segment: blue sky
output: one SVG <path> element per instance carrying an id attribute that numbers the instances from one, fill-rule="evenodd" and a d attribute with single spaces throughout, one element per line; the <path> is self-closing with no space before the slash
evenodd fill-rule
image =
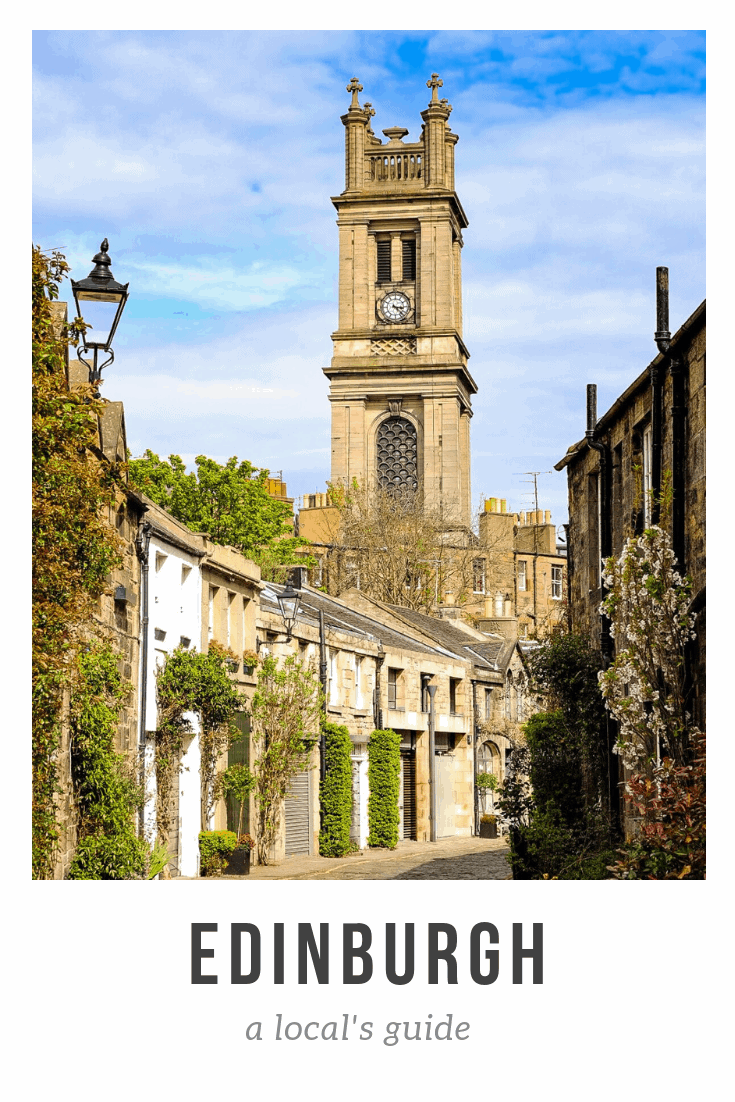
<path id="1" fill-rule="evenodd" d="M 77 278 L 87 274 L 102 237 L 108 236 L 115 277 L 130 282 L 131 297 L 116 339 L 116 360 L 104 386 L 105 397 L 124 400 L 129 443 L 135 455 L 148 447 L 162 454 L 237 456 L 282 472 L 293 495 L 321 489 L 329 473 L 329 406 L 324 375 L 336 322 L 337 233 L 331 197 L 344 187 L 342 114 L 350 101 L 344 85 L 355 74 L 376 111 L 374 131 L 400 123 L 417 137 L 430 72 L 439 71 L 454 114 L 457 191 L 470 220 L 463 253 L 465 336 L 478 389 L 472 426 L 472 497 L 502 496 L 513 509 L 530 507 L 525 471 L 547 471 L 584 432 L 585 384 L 597 382 L 601 413 L 653 357 L 655 266 L 670 268 L 672 329 L 677 328 L 704 298 L 704 31 L 305 32 L 47 31 L 34 33 L 34 241 L 47 248 L 64 247 Z M 539 478 L 540 502 L 560 524 L 566 517 L 566 476 L 555 473 Z"/>

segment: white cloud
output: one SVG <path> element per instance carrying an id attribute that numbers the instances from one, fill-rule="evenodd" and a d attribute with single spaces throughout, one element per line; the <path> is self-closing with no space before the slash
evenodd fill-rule
<path id="1" fill-rule="evenodd" d="M 217 258 L 201 257 L 196 265 L 159 262 L 125 255 L 126 274 L 139 292 L 171 296 L 196 303 L 201 307 L 225 310 L 252 310 L 273 305 L 286 299 L 290 291 L 314 282 L 313 273 L 300 271 L 295 268 L 255 262 L 244 268 L 227 267 Z"/>
<path id="2" fill-rule="evenodd" d="M 57 36 L 57 49 L 67 54 L 67 72 L 51 75 L 51 64 L 36 76 L 36 203 L 46 245 L 65 245 L 76 276 L 86 273 L 103 235 L 110 237 L 114 274 L 142 294 L 169 296 L 233 316 L 227 338 L 182 325 L 179 344 L 155 321 L 123 319 L 115 366 L 104 388 L 108 398 L 124 397 L 130 438 L 163 453 L 233 455 L 300 469 L 309 461 L 327 476 L 329 406 L 322 366 L 328 363 L 336 320 L 337 235 L 331 197 L 343 188 L 343 129 L 339 119 L 350 100 L 343 88 L 354 72 L 377 110 L 373 128 L 402 123 L 417 137 L 428 94 L 422 77 L 407 76 L 394 55 L 401 38 L 352 32 L 199 34 L 119 32 Z M 584 430 L 584 383 L 597 380 L 603 409 L 652 358 L 654 266 L 667 263 L 671 271 L 672 324 L 679 325 L 703 297 L 703 104 L 688 95 L 621 95 L 622 87 L 661 91 L 654 65 L 696 84 L 698 68 L 689 55 L 702 44 L 696 36 L 644 31 L 589 34 L 563 31 L 536 35 L 508 32 L 436 32 L 426 52 L 442 73 L 460 140 L 456 156 L 458 192 L 471 222 L 464 235 L 465 333 L 480 391 L 474 400 L 475 487 L 495 494 L 520 469 L 549 467 Z M 563 94 L 547 74 L 604 72 L 617 62 L 623 40 L 635 62 L 612 90 L 587 99 L 581 88 Z M 104 76 L 104 96 L 85 64 L 91 52 Z M 507 60 L 490 59 L 489 46 L 499 49 Z"/>

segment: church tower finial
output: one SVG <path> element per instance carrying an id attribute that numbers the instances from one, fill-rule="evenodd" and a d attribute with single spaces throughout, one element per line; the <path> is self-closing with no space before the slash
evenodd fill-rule
<path id="1" fill-rule="evenodd" d="M 350 105 L 350 109 L 357 108 L 355 109 L 360 109 L 360 105 L 358 99 L 358 92 L 363 92 L 363 87 L 359 82 L 357 78 L 353 77 L 346 88 L 347 91 L 352 93 L 352 100 Z"/>
<path id="2" fill-rule="evenodd" d="M 431 88 L 432 92 L 431 104 L 439 103 L 438 92 L 438 88 L 443 87 L 443 80 L 439 79 L 438 73 L 434 72 L 431 76 L 431 79 L 427 83 L 427 87 Z"/>

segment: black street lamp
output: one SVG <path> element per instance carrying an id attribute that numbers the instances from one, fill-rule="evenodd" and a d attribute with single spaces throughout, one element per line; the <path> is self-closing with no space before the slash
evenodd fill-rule
<path id="1" fill-rule="evenodd" d="M 277 599 L 287 632 L 287 640 L 291 640 L 293 627 L 297 617 L 301 596 L 299 592 L 292 588 L 290 581 L 281 594 L 278 595 Z"/>
<path id="2" fill-rule="evenodd" d="M 93 259 L 94 267 L 86 279 L 79 281 L 71 281 L 78 317 L 82 318 L 90 327 L 82 337 L 83 352 L 93 353 L 93 365 L 79 353 L 79 359 L 89 368 L 89 382 L 98 386 L 103 368 L 115 360 L 111 344 L 128 296 L 128 284 L 122 285 L 115 280 L 110 268 L 111 261 L 107 251 L 109 244 L 105 238 L 100 247 L 100 251 Z M 98 366 L 98 356 L 100 352 L 107 354 L 108 358 Z"/>

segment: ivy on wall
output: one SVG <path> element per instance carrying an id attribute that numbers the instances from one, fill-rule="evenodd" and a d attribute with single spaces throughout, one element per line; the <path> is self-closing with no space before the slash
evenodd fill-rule
<path id="1" fill-rule="evenodd" d="M 79 675 L 72 691 L 70 711 L 71 768 L 78 815 L 78 843 L 66 879 L 120 880 L 141 878 L 148 872 L 149 848 L 135 835 L 134 816 L 142 801 L 142 791 L 125 757 L 115 752 L 115 739 L 120 713 L 130 687 L 121 680 L 116 656 L 109 645 L 95 641 L 78 658 Z"/>
<path id="2" fill-rule="evenodd" d="M 51 878 L 60 831 L 55 801 L 59 788 L 58 750 L 65 702 L 76 675 L 76 658 L 96 600 L 104 590 L 110 570 L 120 562 L 119 539 L 104 515 L 104 507 L 112 504 L 120 472 L 98 456 L 98 418 L 105 404 L 92 398 L 90 386 L 69 392 L 65 369 L 67 345 L 78 343 L 79 326 L 60 327 L 53 308 L 61 281 L 70 269 L 62 253 L 54 251 L 49 257 L 34 245 L 32 252 L 32 537 L 33 541 L 32 676 L 33 704 L 32 733 L 33 831 L 32 870 L 34 879 Z"/>
<path id="3" fill-rule="evenodd" d="M 368 746 L 368 776 L 370 793 L 368 803 L 369 833 L 368 842 L 370 846 L 394 849 L 398 843 L 400 775 L 401 762 L 400 753 L 400 735 L 391 730 L 377 730 L 372 733 Z"/>
<path id="4" fill-rule="evenodd" d="M 352 813 L 352 779 L 351 742 L 347 727 L 323 721 L 322 732 L 325 737 L 325 777 L 320 784 L 321 812 L 321 828 L 319 838 L 319 852 L 322 857 L 342 857 L 350 851 L 350 833 Z"/>

